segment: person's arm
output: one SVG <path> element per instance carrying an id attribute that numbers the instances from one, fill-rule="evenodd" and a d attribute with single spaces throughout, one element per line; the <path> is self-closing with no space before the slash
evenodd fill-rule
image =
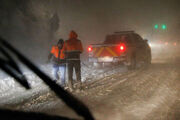
<path id="1" fill-rule="evenodd" d="M 54 51 L 54 47 L 52 47 L 51 51 L 48 56 L 48 62 L 47 60 L 48 64 L 53 56 Z"/>
<path id="2" fill-rule="evenodd" d="M 67 52 L 67 45 L 66 40 L 63 45 L 63 46 L 62 50 L 64 54 Z"/>

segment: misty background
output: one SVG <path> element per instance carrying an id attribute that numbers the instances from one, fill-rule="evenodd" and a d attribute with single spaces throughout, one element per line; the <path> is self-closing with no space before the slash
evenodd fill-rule
<path id="1" fill-rule="evenodd" d="M 82 42 L 84 47 L 84 52 L 83 57 L 86 58 L 86 49 L 88 44 L 97 43 L 101 43 L 104 39 L 107 34 L 110 34 L 116 31 L 127 30 L 133 30 L 140 34 L 144 38 L 151 40 L 159 38 L 168 40 L 179 41 L 180 35 L 180 16 L 179 12 L 180 2 L 179 0 L 137 0 L 139 1 L 131 0 L 0 0 L 0 36 L 6 39 L 22 52 L 26 56 L 32 60 L 38 62 L 43 63 L 46 61 L 52 45 L 56 44 L 59 38 L 68 39 L 69 33 L 71 30 L 75 30 L 78 34 L 79 38 Z M 167 30 L 163 31 L 155 31 L 153 27 L 156 24 L 167 24 Z"/>

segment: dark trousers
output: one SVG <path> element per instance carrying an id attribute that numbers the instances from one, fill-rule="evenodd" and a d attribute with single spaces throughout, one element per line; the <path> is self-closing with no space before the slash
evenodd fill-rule
<path id="1" fill-rule="evenodd" d="M 75 69 L 76 79 L 76 80 L 81 86 L 81 69 L 80 60 L 71 60 L 69 61 L 68 62 L 68 68 L 67 66 L 68 70 L 68 86 L 71 88 L 73 88 L 73 69 Z"/>

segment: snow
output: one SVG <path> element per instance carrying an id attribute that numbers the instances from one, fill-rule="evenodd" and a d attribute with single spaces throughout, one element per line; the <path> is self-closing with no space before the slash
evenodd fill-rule
<path id="1" fill-rule="evenodd" d="M 27 90 L 19 85 L 12 77 L 10 77 L 4 73 L 2 71 L 0 74 L 0 100 L 1 98 L 0 104 L 4 104 L 17 102 L 20 99 L 27 99 L 32 96 L 36 94 L 41 94 L 39 93 L 47 91 L 49 90 L 47 86 L 43 83 L 43 81 L 39 79 L 39 77 L 25 67 L 23 66 L 21 66 L 21 70 L 22 70 L 24 75 L 27 77 L 28 81 L 32 88 L 31 90 Z M 115 66 L 99 68 L 95 67 L 87 62 L 83 62 L 82 65 L 81 69 L 82 73 L 81 72 L 82 78 L 82 82 L 96 80 L 107 76 L 113 74 L 117 72 L 124 72 L 128 70 L 123 66 Z M 52 78 L 52 65 L 50 64 L 46 64 L 44 65 L 40 65 L 39 68 Z M 73 78 L 75 78 L 74 76 Z M 75 74 L 74 75 L 75 77 Z"/>

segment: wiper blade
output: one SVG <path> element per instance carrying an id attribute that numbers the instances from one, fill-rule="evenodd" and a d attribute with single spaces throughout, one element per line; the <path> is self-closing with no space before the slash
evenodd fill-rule
<path id="1" fill-rule="evenodd" d="M 1 44 L 7 49 L 13 53 L 18 59 L 38 76 L 43 80 L 46 85 L 48 85 L 50 89 L 54 91 L 58 97 L 64 101 L 66 105 L 73 109 L 77 114 L 85 118 L 85 120 L 94 120 L 94 119 L 91 113 L 87 107 L 80 101 L 72 95 L 66 91 L 60 86 L 56 84 L 57 83 L 50 78 L 50 77 L 45 74 L 37 67 L 26 58 L 11 45 L 3 39 L 0 36 L 0 44 Z M 4 71 L 5 69 L 1 67 Z"/>

